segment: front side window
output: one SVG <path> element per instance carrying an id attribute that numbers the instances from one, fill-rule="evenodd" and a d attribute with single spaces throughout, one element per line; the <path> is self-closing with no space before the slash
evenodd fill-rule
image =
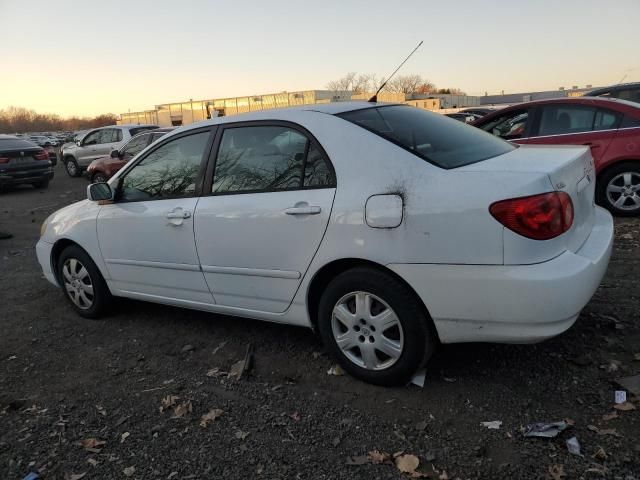
<path id="1" fill-rule="evenodd" d="M 324 158 L 316 148 L 311 146 L 309 139 L 303 134 L 291 128 L 279 126 L 228 127 L 223 133 L 217 157 L 212 188 L 212 193 L 256 192 L 298 189 L 305 187 L 324 187 L 333 185 L 332 176 Z M 308 168 L 305 172 L 305 162 Z"/>
<path id="2" fill-rule="evenodd" d="M 372 132 L 430 162 L 440 167 L 449 169 L 471 164 L 512 151 L 515 147 L 478 129 L 440 114 L 406 106 L 395 106 L 368 108 L 340 114 L 338 116 Z"/>
<path id="3" fill-rule="evenodd" d="M 120 158 L 127 161 L 131 159 L 146 147 L 148 143 L 149 135 L 140 135 L 133 138 L 123 149 L 120 153 Z"/>
<path id="4" fill-rule="evenodd" d="M 547 105 L 542 108 L 542 112 L 538 135 L 541 136 L 553 135 L 572 134 L 592 131 L 596 113 L 596 108 L 582 105 Z"/>
<path id="5" fill-rule="evenodd" d="M 99 130 L 92 132 L 87 135 L 82 142 L 84 146 L 95 145 L 101 143 L 102 130 Z"/>
<path id="6" fill-rule="evenodd" d="M 493 135 L 508 140 L 513 140 L 522 138 L 525 134 L 529 118 L 528 110 L 518 110 L 506 113 L 495 118 L 480 126 L 480 128 Z"/>
<path id="7" fill-rule="evenodd" d="M 194 196 L 197 181 L 209 136 L 209 132 L 203 132 L 175 139 L 161 146 L 147 155 L 124 176 L 118 196 L 118 200 L 129 201 L 154 200 Z"/>

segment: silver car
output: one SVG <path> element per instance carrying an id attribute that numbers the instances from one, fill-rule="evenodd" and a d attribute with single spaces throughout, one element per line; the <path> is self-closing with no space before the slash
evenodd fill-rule
<path id="1" fill-rule="evenodd" d="M 75 143 L 67 146 L 63 146 L 61 154 L 62 160 L 70 177 L 76 177 L 81 175 L 82 171 L 86 169 L 93 160 L 100 157 L 109 156 L 112 150 L 117 149 L 131 138 L 142 131 L 159 128 L 157 125 L 145 124 L 137 125 L 131 124 L 129 125 L 115 125 L 103 127 L 88 131 L 86 135 Z"/>

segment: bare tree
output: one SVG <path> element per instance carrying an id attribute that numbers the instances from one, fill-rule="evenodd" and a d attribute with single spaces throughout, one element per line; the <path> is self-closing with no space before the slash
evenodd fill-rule
<path id="1" fill-rule="evenodd" d="M 15 107 L 11 106 L 4 110 L 0 110 L 0 133 L 38 132 L 66 130 L 76 130 L 84 128 L 94 128 L 102 126 L 111 125 L 116 123 L 116 116 L 112 114 L 104 114 L 91 118 L 85 117 L 81 118 L 75 117 L 64 119 L 57 115 L 53 114 L 40 114 L 32 110 L 29 110 L 22 107 Z"/>
<path id="2" fill-rule="evenodd" d="M 359 74 L 356 72 L 349 72 L 343 77 L 337 80 L 334 80 L 327 83 L 326 88 L 333 91 L 351 91 L 355 93 L 363 93 L 372 91 L 377 89 L 378 83 L 377 76 L 374 74 Z"/>
<path id="3" fill-rule="evenodd" d="M 418 92 L 419 90 L 425 91 L 433 90 L 434 86 L 430 82 L 418 74 L 411 74 L 407 75 L 399 75 L 394 78 L 386 85 L 385 89 L 391 92 L 409 94 Z"/>

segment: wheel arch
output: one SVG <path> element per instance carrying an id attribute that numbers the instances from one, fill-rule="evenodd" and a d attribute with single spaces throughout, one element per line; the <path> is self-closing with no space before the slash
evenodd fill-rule
<path id="1" fill-rule="evenodd" d="M 63 284 L 62 280 L 59 276 L 57 265 L 61 254 L 66 248 L 73 245 L 83 250 L 84 253 L 91 259 L 102 276 L 105 280 L 107 277 L 100 267 L 99 262 L 96 262 L 92 256 L 84 247 L 74 240 L 67 238 L 61 238 L 56 241 L 52 247 L 50 259 L 51 267 L 53 273 L 60 286 Z"/>
<path id="2" fill-rule="evenodd" d="M 318 310 L 321 296 L 327 286 L 335 277 L 344 272 L 353 268 L 360 267 L 368 267 L 377 270 L 393 277 L 409 289 L 418 301 L 425 315 L 429 322 L 429 326 L 439 343 L 439 334 L 427 307 L 421 298 L 409 283 L 395 272 L 383 265 L 373 261 L 359 258 L 343 258 L 341 259 L 333 260 L 322 267 L 315 273 L 309 284 L 307 291 L 307 310 L 311 323 L 312 328 L 317 332 L 318 318 Z"/>

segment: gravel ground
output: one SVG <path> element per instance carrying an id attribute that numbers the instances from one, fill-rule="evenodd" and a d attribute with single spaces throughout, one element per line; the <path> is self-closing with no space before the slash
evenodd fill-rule
<path id="1" fill-rule="evenodd" d="M 123 300 L 112 317 L 101 321 L 86 321 L 74 314 L 58 290 L 43 279 L 34 252 L 41 222 L 54 210 L 85 196 L 86 180 L 68 178 L 59 164 L 49 189 L 41 191 L 25 186 L 0 194 L 0 230 L 10 230 L 15 238 L 0 242 L 0 479 L 21 479 L 29 472 L 39 472 L 42 479 L 78 479 L 346 478 L 411 478 L 389 461 L 377 464 L 366 457 L 370 451 L 416 455 L 420 463 L 417 470 L 436 478 L 593 478 L 640 479 L 640 401 L 631 398 L 637 410 L 613 410 L 616 378 L 640 373 L 640 281 L 640 220 L 616 220 L 616 246 L 605 281 L 572 329 L 557 338 L 538 345 L 465 344 L 441 347 L 428 366 L 425 387 L 383 388 L 366 385 L 347 376 L 326 375 L 332 363 L 310 330 Z M 523 438 L 522 428 L 531 422 L 570 419 L 576 423 L 553 439 Z M 234 364 L 243 359 L 249 345 L 253 345 L 253 368 L 240 379 L 226 375 Z M 583 457 L 569 454 L 565 442 L 574 435 L 580 441 Z M 487 429 L 480 422 L 502 420 L 500 429 Z M 203 414 L 218 418 L 201 423 Z M 399 457 L 398 465 L 412 457 Z M 617 418 L 604 417 L 615 411 Z"/>

